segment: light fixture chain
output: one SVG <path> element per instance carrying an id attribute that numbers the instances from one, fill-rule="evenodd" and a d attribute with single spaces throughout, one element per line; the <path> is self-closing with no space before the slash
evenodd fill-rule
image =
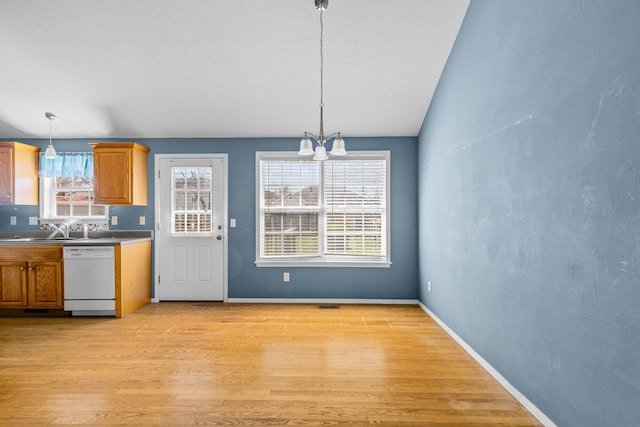
<path id="1" fill-rule="evenodd" d="M 319 138 L 318 142 L 320 146 L 324 145 L 325 139 L 324 133 L 323 118 L 323 109 L 324 105 L 323 98 L 323 64 L 324 66 L 323 54 L 323 8 L 320 8 L 320 102 L 320 132 L 318 136 Z"/>
<path id="2" fill-rule="evenodd" d="M 321 7 L 320 12 L 320 93 L 320 97 L 321 101 L 320 106 L 323 107 L 323 67 L 324 63 L 323 56 L 323 10 Z"/>

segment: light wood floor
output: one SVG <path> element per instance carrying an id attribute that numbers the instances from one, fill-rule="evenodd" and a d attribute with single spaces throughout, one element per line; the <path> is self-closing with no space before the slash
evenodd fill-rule
<path id="1" fill-rule="evenodd" d="M 327 310 L 315 305 L 257 305 L 206 303 L 163 303 L 150 305 L 124 318 L 0 318 L 0 426 L 77 425 L 167 426 L 212 425 L 249 426 L 318 425 L 355 426 L 373 424 L 396 426 L 466 425 L 471 426 L 531 426 L 540 424 L 494 380 L 429 317 L 417 306 L 343 306 Z"/>

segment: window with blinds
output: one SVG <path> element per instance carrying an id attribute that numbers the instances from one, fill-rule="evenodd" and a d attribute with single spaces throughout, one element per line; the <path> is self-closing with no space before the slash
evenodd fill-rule
<path id="1" fill-rule="evenodd" d="M 388 236 L 389 232 L 388 208 L 389 152 L 379 152 L 367 152 L 319 162 L 293 153 L 261 152 L 256 154 L 257 164 L 257 262 L 257 266 L 304 265 L 362 265 L 389 266 Z"/>
<path id="2" fill-rule="evenodd" d="M 320 214 L 319 179 L 320 174 L 319 165 L 307 161 L 295 160 L 265 160 L 260 162 L 260 175 L 261 179 L 260 194 L 260 206 L 261 210 L 260 223 L 262 232 L 260 243 L 262 257 L 283 257 L 319 255 L 318 220 Z"/>
<path id="3" fill-rule="evenodd" d="M 326 209 L 325 220 L 325 254 L 329 256 L 384 256 L 386 245 L 386 216 L 386 160 L 348 160 L 326 161 L 324 167 L 324 197 Z"/>

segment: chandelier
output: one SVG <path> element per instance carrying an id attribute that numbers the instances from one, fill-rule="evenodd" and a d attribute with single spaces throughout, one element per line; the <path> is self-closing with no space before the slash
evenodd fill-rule
<path id="1" fill-rule="evenodd" d="M 323 12 L 328 6 L 328 0 L 315 0 L 315 6 L 320 12 L 320 130 L 317 136 L 307 132 L 304 133 L 304 137 L 300 142 L 300 146 L 299 155 L 314 155 L 313 160 L 328 160 L 325 144 L 333 138 L 333 143 L 329 154 L 339 156 L 347 154 L 344 141 L 341 137 L 340 132 L 336 132 L 326 137 L 324 133 L 323 118 L 323 70 L 324 66 L 323 55 Z M 312 139 L 316 142 L 316 146 L 314 151 Z"/>

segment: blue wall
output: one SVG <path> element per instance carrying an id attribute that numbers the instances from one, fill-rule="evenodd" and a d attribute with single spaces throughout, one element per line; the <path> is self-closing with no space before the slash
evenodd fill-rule
<path id="1" fill-rule="evenodd" d="M 640 421 L 640 5 L 637 0 L 593 1 L 564 0 L 513 1 L 473 0 L 419 135 L 419 223 L 420 300 L 424 303 L 553 421 L 562 426 L 638 426 Z"/>
<path id="2" fill-rule="evenodd" d="M 417 237 L 417 138 L 348 138 L 348 150 L 391 150 L 391 258 L 393 265 L 389 268 L 258 268 L 254 266 L 255 256 L 255 152 L 277 150 L 296 151 L 300 139 L 284 139 L 136 139 L 135 141 L 152 148 L 149 154 L 149 203 L 147 207 L 112 207 L 109 214 L 118 216 L 119 224 L 110 228 L 116 230 L 153 229 L 154 217 L 154 155 L 170 153 L 228 153 L 229 193 L 229 217 L 237 219 L 237 227 L 229 229 L 228 285 L 230 298 L 280 298 L 417 299 L 418 278 Z M 37 229 L 28 225 L 28 216 L 39 216 L 37 206 L 0 206 L 0 230 Z M 57 151 L 91 151 L 86 140 L 54 140 Z M 48 140 L 20 140 L 25 143 L 46 147 Z M 282 279 L 284 271 L 290 271 L 291 281 L 285 284 Z M 146 215 L 146 226 L 138 226 L 138 217 Z M 9 226 L 11 214 L 17 216 L 17 226 Z"/>

